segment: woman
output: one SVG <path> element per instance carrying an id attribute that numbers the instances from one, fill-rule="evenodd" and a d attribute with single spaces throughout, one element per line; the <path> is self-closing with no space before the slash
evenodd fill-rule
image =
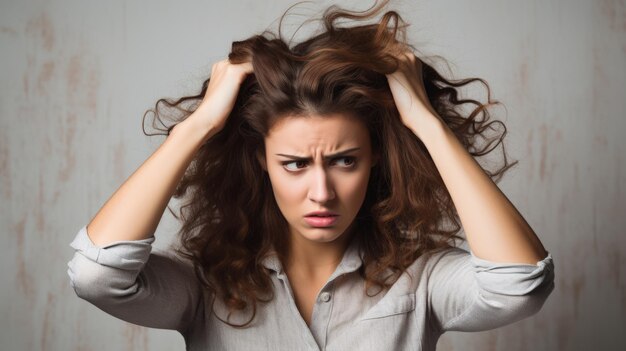
<path id="1" fill-rule="evenodd" d="M 160 101 L 183 114 L 165 130 L 168 138 L 112 196 L 87 226 L 82 227 L 71 244 L 76 251 L 67 271 L 77 295 L 118 318 L 144 326 L 179 330 L 191 350 L 384 350 L 435 349 L 438 337 L 447 330 L 480 331 L 507 325 L 538 312 L 554 287 L 554 263 L 537 236 L 491 179 L 501 175 L 508 165 L 493 174 L 482 169 L 473 157 L 489 153 L 474 141 L 496 122 L 475 121 L 479 111 L 488 117 L 486 106 L 472 100 L 458 100 L 456 88 L 478 79 L 450 82 L 417 57 L 404 39 L 404 22 L 395 11 L 386 12 L 378 23 L 348 27 L 337 26 L 338 19 L 366 20 L 378 15 L 386 1 L 360 13 L 330 7 L 323 16 L 326 30 L 292 47 L 267 32 L 233 44 L 229 58 L 215 64 L 200 93 L 171 102 L 161 98 L 154 109 L 158 119 Z M 170 197 L 187 198 L 181 209 L 182 225 L 178 245 L 168 252 L 150 252 L 156 228 Z M 467 102 L 479 105 L 468 118 L 462 116 L 458 106 Z M 456 247 L 462 223 L 471 251 Z"/>

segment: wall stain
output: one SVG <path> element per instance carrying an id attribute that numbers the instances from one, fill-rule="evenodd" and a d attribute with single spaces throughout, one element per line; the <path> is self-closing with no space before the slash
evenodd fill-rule
<path id="1" fill-rule="evenodd" d="M 86 304 L 81 304 L 79 308 L 78 316 L 76 317 L 74 327 L 74 333 L 71 333 L 75 336 L 74 343 L 75 344 L 74 351 L 91 351 L 93 350 L 90 344 L 89 345 L 90 340 L 93 340 L 89 334 L 85 334 L 83 330 L 83 321 L 87 319 L 88 317 L 85 312 Z"/>
<path id="2" fill-rule="evenodd" d="M 532 75 L 536 65 L 537 51 L 537 47 L 535 39 L 530 35 L 519 41 L 519 48 L 520 48 L 518 56 L 520 58 L 520 62 L 517 67 L 516 76 L 513 82 L 517 83 L 514 88 L 518 93 L 521 99 L 531 100 L 531 95 L 533 92 L 531 88 L 531 83 Z"/>
<path id="3" fill-rule="evenodd" d="M 35 291 L 32 274 L 27 270 L 26 263 L 24 238 L 25 240 L 25 227 L 28 214 L 25 214 L 19 222 L 15 225 L 14 229 L 17 240 L 17 246 L 16 250 L 17 256 L 17 263 L 16 261 L 17 271 L 16 275 L 18 289 L 22 292 L 29 301 L 33 301 Z"/>
<path id="4" fill-rule="evenodd" d="M 148 351 L 148 336 L 146 328 L 141 326 L 130 323 L 126 323 L 126 326 L 124 330 L 124 334 L 126 338 L 128 349 L 129 351 L 133 351 L 140 350 Z"/>
<path id="5" fill-rule="evenodd" d="M 80 105 L 86 107 L 92 116 L 96 110 L 97 104 L 98 89 L 100 84 L 100 70 L 96 61 L 91 61 L 95 58 L 90 58 L 86 50 L 82 49 L 80 52 L 73 55 L 69 58 L 65 73 L 67 95 L 69 106 L 75 106 Z"/>
<path id="6" fill-rule="evenodd" d="M 601 13 L 607 20 L 610 29 L 615 32 L 626 32 L 626 1 L 608 0 L 602 0 L 599 2 L 601 10 Z"/>
<path id="7" fill-rule="evenodd" d="M 539 128 L 540 138 L 540 161 L 539 170 L 540 180 L 543 181 L 546 179 L 547 175 L 546 167 L 548 148 L 548 128 L 545 123 L 542 123 Z"/>
<path id="8" fill-rule="evenodd" d="M 70 102 L 73 102 L 76 93 L 81 79 L 82 63 L 80 54 L 75 54 L 70 57 L 67 65 L 65 77 L 67 85 L 67 91 Z"/>
<path id="9" fill-rule="evenodd" d="M 0 192 L 5 200 L 12 200 L 12 188 L 11 161 L 11 157 L 10 142 L 11 140 L 3 128 L 0 132 Z"/>
<path id="10" fill-rule="evenodd" d="M 605 51 L 594 46 L 592 65 L 593 69 L 592 102 L 591 108 L 592 118 L 597 121 L 601 117 L 603 116 L 603 109 L 606 107 L 605 104 L 611 102 L 605 96 L 606 85 L 610 81 L 604 67 L 606 65 L 603 61 L 602 52 Z"/>
<path id="11" fill-rule="evenodd" d="M 527 333 L 521 334 L 520 332 L 521 338 L 519 339 L 523 340 L 522 347 L 518 348 L 521 350 L 532 350 L 536 348 L 532 347 L 537 344 L 532 338 L 528 340 L 530 345 L 526 347 L 527 335 L 543 335 L 547 334 L 547 331 L 552 331 L 553 327 L 552 322 L 553 324 L 554 319 L 552 317 L 553 313 L 549 311 L 545 311 L 544 313 L 550 316 L 550 318 L 535 318 L 530 326 L 530 328 Z M 542 311 L 547 310 L 552 308 L 552 301 L 548 300 L 546 306 L 542 308 Z"/>
<path id="12" fill-rule="evenodd" d="M 97 102 L 97 95 L 99 84 L 100 84 L 99 79 L 99 73 L 94 69 L 90 69 L 88 73 L 87 83 L 86 98 L 86 104 L 88 109 L 94 117 L 96 112 Z"/>
<path id="13" fill-rule="evenodd" d="M 58 176 L 59 182 L 63 183 L 68 181 L 74 170 L 76 163 L 74 146 L 73 143 L 76 132 L 76 113 L 70 110 L 67 115 L 67 123 L 65 128 L 61 130 L 61 142 L 64 150 L 63 153 L 63 158 L 64 162 L 63 166 L 59 171 Z"/>
<path id="14" fill-rule="evenodd" d="M 42 66 L 38 76 L 37 83 L 38 93 L 41 95 L 46 95 L 47 93 L 45 86 L 49 83 L 53 75 L 55 67 L 55 63 L 52 61 L 46 61 Z"/>
<path id="15" fill-rule="evenodd" d="M 122 182 L 125 178 L 124 155 L 125 156 L 127 148 L 123 140 L 117 143 L 114 148 L 113 153 L 113 174 L 115 179 Z"/>
<path id="16" fill-rule="evenodd" d="M 572 295 L 574 300 L 573 309 L 575 319 L 578 319 L 578 316 L 580 304 L 580 298 L 582 291 L 586 284 L 586 280 L 584 276 L 577 270 L 575 270 L 576 274 L 572 280 L 571 289 L 572 287 Z"/>
<path id="17" fill-rule="evenodd" d="M 70 56 L 65 69 L 65 78 L 67 98 L 67 106 L 70 107 L 66 114 L 67 119 L 64 127 L 60 131 L 64 151 L 63 156 L 66 161 L 63 168 L 59 170 L 58 178 L 60 182 L 67 182 L 73 172 L 76 165 L 75 146 L 74 146 L 78 121 L 78 116 L 85 117 L 95 118 L 98 103 L 97 102 L 98 90 L 100 83 L 100 71 L 96 63 L 88 61 L 88 52 L 83 48 L 77 53 Z M 84 62 L 90 62 L 87 66 Z"/>
<path id="18" fill-rule="evenodd" d="M 0 26 L 0 33 L 9 35 L 13 36 L 17 36 L 17 31 L 14 29 L 10 27 L 4 26 Z"/>
<path id="19" fill-rule="evenodd" d="M 25 71 L 22 75 L 22 88 L 24 95 L 24 97 L 28 97 L 29 93 L 29 88 L 28 73 L 26 72 Z"/>
<path id="20" fill-rule="evenodd" d="M 567 293 L 570 289 L 569 285 L 563 276 L 563 274 L 560 274 L 557 279 L 558 283 L 556 283 L 557 289 L 564 292 L 555 302 L 559 303 L 559 305 L 555 312 L 556 318 L 554 325 L 557 331 L 556 335 L 557 337 L 557 344 L 558 350 L 571 350 L 570 344 L 577 320 L 572 314 L 572 309 Z"/>
<path id="21" fill-rule="evenodd" d="M 580 174 L 579 166 L 578 162 L 574 161 L 574 166 L 573 164 L 574 170 L 574 190 L 577 192 L 575 193 L 580 193 L 581 188 L 580 185 Z"/>
<path id="22" fill-rule="evenodd" d="M 608 148 L 608 142 L 606 134 L 602 134 L 600 135 L 595 135 L 593 138 L 593 145 L 597 147 L 597 149 L 604 150 L 605 152 Z"/>
<path id="23" fill-rule="evenodd" d="M 592 203 L 592 214 L 591 212 L 592 220 L 592 235 L 593 243 L 592 241 L 594 251 L 596 254 L 599 252 L 598 247 L 597 237 L 599 232 L 597 218 L 597 208 L 596 203 L 594 200 Z"/>
<path id="24" fill-rule="evenodd" d="M 48 350 L 51 345 L 51 339 L 55 333 L 55 325 L 54 318 L 51 316 L 56 306 L 56 297 L 50 292 L 48 292 L 43 321 L 41 339 L 40 337 L 41 350 Z"/>
<path id="25" fill-rule="evenodd" d="M 39 234 L 44 235 L 45 233 L 45 210 L 46 206 L 45 199 L 45 193 L 44 191 L 45 187 L 44 180 L 44 176 L 43 172 L 39 172 L 38 177 L 38 185 L 37 200 L 35 204 L 36 220 L 36 229 Z"/>
<path id="26" fill-rule="evenodd" d="M 35 69 L 34 58 L 32 54 L 27 52 L 26 57 L 26 68 L 24 72 L 22 74 L 22 83 L 23 87 L 22 89 L 24 93 L 24 97 L 27 101 L 30 95 L 31 91 L 30 82 L 30 73 L 34 71 Z"/>
<path id="27" fill-rule="evenodd" d="M 529 73 L 528 62 L 527 60 L 523 60 L 519 67 L 518 71 L 519 79 L 519 86 L 522 92 L 528 93 L 529 89 Z"/>
<path id="28" fill-rule="evenodd" d="M 482 339 L 480 344 L 478 348 L 485 351 L 497 351 L 498 333 L 493 331 L 489 331 L 486 335 L 486 338 Z"/>
<path id="29" fill-rule="evenodd" d="M 51 21 L 49 17 L 46 13 L 41 13 L 41 14 L 31 19 L 27 22 L 26 29 L 26 33 L 33 33 L 37 37 L 41 39 L 42 43 L 42 47 L 47 51 L 51 51 L 53 48 L 55 40 L 54 30 Z"/>
<path id="30" fill-rule="evenodd" d="M 526 146 L 527 147 L 527 151 L 526 160 L 528 161 L 528 165 L 527 178 L 529 183 L 531 183 L 534 175 L 534 159 L 533 155 L 534 135 L 534 128 L 533 130 L 532 128 L 528 130 Z"/>
<path id="31" fill-rule="evenodd" d="M 610 248 L 606 254 L 608 261 L 609 273 L 612 281 L 618 289 L 621 285 L 621 252 L 616 248 L 620 245 L 611 245 Z"/>

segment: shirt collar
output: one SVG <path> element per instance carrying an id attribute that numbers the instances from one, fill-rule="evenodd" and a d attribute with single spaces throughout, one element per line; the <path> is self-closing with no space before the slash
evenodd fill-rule
<path id="1" fill-rule="evenodd" d="M 343 256 L 341 261 L 332 277 L 338 276 L 338 275 L 355 271 L 360 268 L 363 262 L 363 254 L 359 242 L 355 236 L 351 241 Z M 262 261 L 263 266 L 280 274 L 283 270 L 283 267 L 273 247 L 272 248 L 269 253 Z"/>

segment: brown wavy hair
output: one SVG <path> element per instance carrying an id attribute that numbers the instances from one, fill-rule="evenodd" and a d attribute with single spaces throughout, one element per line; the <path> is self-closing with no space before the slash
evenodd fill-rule
<path id="1" fill-rule="evenodd" d="M 294 45 L 284 40 L 280 28 L 289 9 L 281 16 L 277 35 L 268 30 L 244 40 L 233 42 L 229 58 L 232 63 L 252 62 L 253 72 L 242 83 L 235 105 L 222 129 L 201 146 L 173 194 L 174 198 L 183 199 L 179 217 L 168 207 L 171 213 L 183 222 L 174 251 L 192 262 L 199 280 L 214 298 L 220 297 L 231 313 L 251 308 L 252 316 L 245 324 L 237 325 L 221 320 L 234 327 L 245 327 L 254 319 L 258 303 L 273 300 L 273 286 L 269 272 L 261 263 L 274 246 L 279 257 L 285 252 L 288 225 L 275 200 L 268 174 L 262 168 L 256 156 L 265 154 L 264 138 L 274 123 L 281 117 L 349 113 L 360 119 L 369 129 L 373 152 L 381 154 L 380 162 L 372 169 L 364 202 L 355 219 L 360 243 L 364 251 L 364 261 L 359 273 L 366 283 L 366 289 L 377 287 L 379 292 L 389 288 L 407 267 L 419 257 L 455 246 L 462 227 L 451 197 L 426 147 L 414 133 L 402 124 L 385 75 L 394 72 L 398 66 L 395 56 L 399 49 L 417 50 L 406 41 L 406 24 L 396 11 L 386 11 L 376 22 L 350 26 L 340 25 L 339 20 L 367 21 L 378 16 L 389 1 L 382 1 L 363 11 L 351 11 L 335 6 L 327 8 L 321 18 L 323 28 L 308 39 Z M 431 105 L 473 157 L 482 157 L 502 143 L 504 166 L 493 172 L 483 169 L 496 183 L 515 162 L 509 165 L 503 143 L 506 128 L 500 120 L 491 121 L 487 108 L 500 102 L 491 100 L 489 85 L 481 78 L 445 79 L 428 61 L 431 57 L 416 55 L 423 63 L 424 84 Z M 154 114 L 153 127 L 169 136 L 173 127 L 192 113 L 205 95 L 210 78 L 208 76 L 198 94 L 172 100 L 163 98 L 150 111 Z M 458 88 L 476 81 L 482 82 L 488 91 L 486 104 L 472 99 L 460 99 Z M 466 117 L 460 108 L 465 104 L 475 107 Z M 493 125 L 500 125 L 504 130 L 490 137 L 487 130 L 498 131 Z M 170 125 L 164 123 L 161 117 L 170 118 Z M 164 128 L 156 127 L 157 120 Z"/>

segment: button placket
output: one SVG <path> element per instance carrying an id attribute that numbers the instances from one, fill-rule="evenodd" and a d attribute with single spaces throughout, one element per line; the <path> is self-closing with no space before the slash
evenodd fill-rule
<path id="1" fill-rule="evenodd" d="M 333 306 L 334 282 L 330 281 L 321 289 L 317 297 L 317 299 L 312 312 L 312 319 L 313 323 L 311 324 L 310 329 L 321 349 L 325 349 L 326 345 L 326 341 L 331 313 Z"/>
<path id="2" fill-rule="evenodd" d="M 281 271 L 277 276 L 282 282 L 287 294 L 287 299 L 289 300 L 289 304 L 293 312 L 297 317 L 299 323 L 303 329 L 304 338 L 305 338 L 312 351 L 316 350 L 320 350 L 320 348 L 313 331 L 306 323 L 300 314 L 296 306 L 295 301 L 294 294 L 289 281 L 288 276 Z"/>

